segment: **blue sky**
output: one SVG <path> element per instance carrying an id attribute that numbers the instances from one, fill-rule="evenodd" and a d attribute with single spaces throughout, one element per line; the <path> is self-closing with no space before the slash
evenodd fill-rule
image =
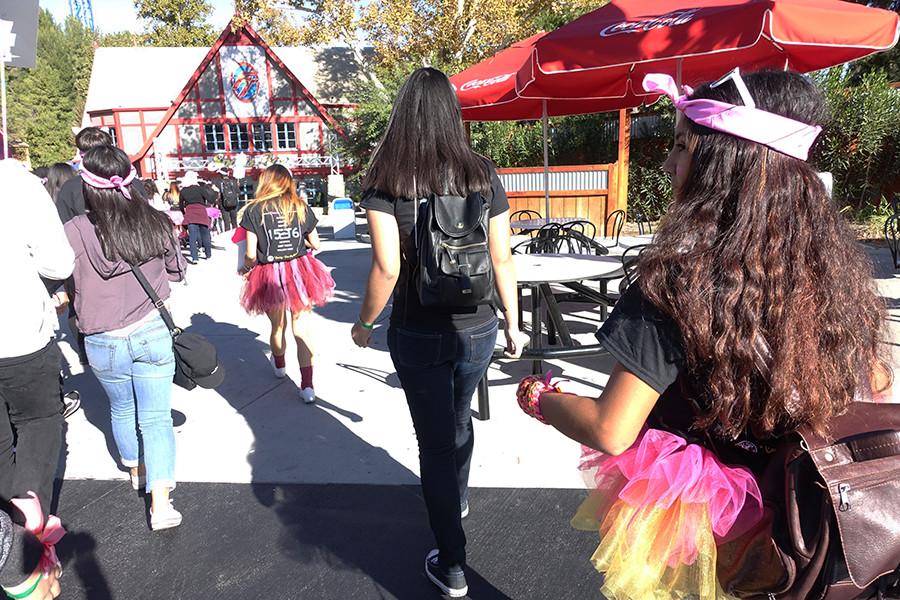
<path id="1" fill-rule="evenodd" d="M 137 32 L 143 30 L 143 23 L 137 18 L 132 0 L 91 0 L 96 29 L 104 33 L 111 33 L 124 30 Z M 233 2 L 229 0 L 210 0 L 214 8 L 210 21 L 216 29 L 223 29 L 233 14 Z M 48 9 L 57 21 L 64 19 L 68 13 L 68 0 L 39 0 L 40 7 Z"/>

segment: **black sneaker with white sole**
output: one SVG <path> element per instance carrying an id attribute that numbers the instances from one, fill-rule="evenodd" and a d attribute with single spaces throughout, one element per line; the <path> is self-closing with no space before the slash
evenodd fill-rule
<path id="1" fill-rule="evenodd" d="M 452 567 L 446 570 L 440 566 L 438 558 L 440 552 L 436 549 L 432 549 L 427 555 L 425 561 L 425 574 L 444 594 L 452 598 L 461 598 L 466 596 L 468 589 L 463 569 L 460 567 Z"/>
<path id="2" fill-rule="evenodd" d="M 79 392 L 73 390 L 63 395 L 62 397 L 64 406 L 63 415 L 64 419 L 68 419 L 73 414 L 79 410 L 81 403 L 80 395 Z"/>

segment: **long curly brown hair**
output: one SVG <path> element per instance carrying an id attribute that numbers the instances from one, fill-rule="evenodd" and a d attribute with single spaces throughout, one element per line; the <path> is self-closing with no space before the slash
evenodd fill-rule
<path id="1" fill-rule="evenodd" d="M 879 342 L 886 310 L 872 280 L 872 266 L 836 208 L 819 177 L 807 162 L 793 158 L 758 144 L 690 123 L 685 144 L 692 157 L 689 174 L 664 218 L 653 243 L 640 258 L 640 286 L 646 298 L 678 323 L 686 351 L 688 374 L 709 409 L 695 424 L 729 439 L 749 430 L 758 435 L 779 433 L 807 423 L 824 432 L 831 418 L 841 413 L 859 392 L 868 393 L 879 363 Z M 765 71 L 743 77 L 759 108 L 810 124 L 823 124 L 826 117 L 823 96 L 812 82 L 796 73 Z M 690 96 L 742 104 L 735 85 L 725 84 L 715 88 L 705 84 Z"/>

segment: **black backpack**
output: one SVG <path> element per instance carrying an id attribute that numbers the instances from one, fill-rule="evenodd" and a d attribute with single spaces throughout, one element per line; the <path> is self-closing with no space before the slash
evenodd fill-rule
<path id="1" fill-rule="evenodd" d="M 472 307 L 484 304 L 499 305 L 495 289 L 494 275 L 489 246 L 489 234 L 490 204 L 479 191 L 465 197 L 433 195 L 418 205 L 415 232 L 417 262 L 413 279 L 422 306 L 451 308 L 456 307 Z"/>
<path id="2" fill-rule="evenodd" d="M 236 179 L 228 177 L 224 177 L 221 182 L 222 206 L 225 210 L 232 210 L 237 208 L 239 203 L 239 196 L 238 183 Z"/>

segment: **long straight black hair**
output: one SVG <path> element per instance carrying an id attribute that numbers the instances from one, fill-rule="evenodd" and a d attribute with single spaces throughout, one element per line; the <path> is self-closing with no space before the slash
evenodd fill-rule
<path id="1" fill-rule="evenodd" d="M 469 145 L 464 129 L 458 100 L 447 76 L 435 68 L 419 68 L 411 74 L 401 88 L 395 101 L 386 130 L 371 159 L 363 184 L 365 190 L 378 190 L 399 198 L 419 198 L 434 194 L 448 194 L 463 195 L 477 191 L 488 193 L 491 189 L 487 160 L 474 152 Z"/>
<path id="2" fill-rule="evenodd" d="M 48 169 L 45 187 L 55 204 L 60 190 L 67 181 L 75 176 L 75 172 L 68 163 L 53 163 Z"/>
<path id="3" fill-rule="evenodd" d="M 121 260 L 133 264 L 141 264 L 153 258 L 161 257 L 168 251 L 174 251 L 177 247 L 174 241 L 172 224 L 168 216 L 150 206 L 146 199 L 146 188 L 140 179 L 135 178 L 128 187 L 130 201 L 119 189 L 97 189 L 83 182 L 84 197 L 89 219 L 95 227 L 104 254 L 110 261 Z M 113 176 L 127 177 L 132 167 L 127 155 L 120 149 L 107 145 L 91 149 L 83 156 L 83 167 L 94 174 L 107 179 Z"/>

